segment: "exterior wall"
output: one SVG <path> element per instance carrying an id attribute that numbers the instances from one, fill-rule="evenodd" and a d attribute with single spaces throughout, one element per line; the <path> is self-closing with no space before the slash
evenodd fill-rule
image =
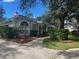
<path id="1" fill-rule="evenodd" d="M 37 32 L 38 28 L 38 24 L 32 24 L 32 30 L 36 30 Z"/>
<path id="2" fill-rule="evenodd" d="M 11 25 L 7 25 L 10 27 L 14 27 L 14 24 L 9 24 Z"/>
<path id="3" fill-rule="evenodd" d="M 16 19 L 15 19 L 11 21 L 2 23 L 1 26 L 9 25 L 7 26 L 11 27 L 15 27 L 22 32 L 18 34 L 20 34 L 20 35 L 24 34 L 29 35 L 31 34 L 31 29 L 33 31 L 37 31 L 38 36 L 41 32 L 42 35 L 43 31 L 43 24 L 39 24 L 36 22 L 29 21 L 29 19 L 22 18 L 18 18 Z M 27 22 L 28 24 L 28 26 L 21 26 L 22 21 L 23 22 Z"/>
<path id="4" fill-rule="evenodd" d="M 37 35 L 38 29 L 38 24 L 36 23 L 30 23 L 30 35 Z"/>
<path id="5" fill-rule="evenodd" d="M 30 35 L 30 28 L 31 24 L 30 26 L 31 23 L 26 20 L 28 19 L 19 18 L 21 19 L 16 19 L 16 21 L 14 20 L 10 22 L 5 22 L 0 25 L 2 26 L 6 26 L 6 25 L 10 27 L 15 27 L 21 32 L 18 34 L 22 35 L 23 34 Z M 28 24 L 28 26 L 21 26 L 22 21 L 23 22 L 27 22 Z"/>
<path id="6" fill-rule="evenodd" d="M 37 35 L 44 34 L 42 33 L 46 32 L 46 27 L 45 29 L 44 24 L 32 23 L 31 24 L 31 30 L 38 33 L 37 34 Z"/>
<path id="7" fill-rule="evenodd" d="M 75 30 L 77 29 L 70 25 L 65 25 L 64 28 L 67 29 L 71 32 L 74 30 Z"/>
<path id="8" fill-rule="evenodd" d="M 45 34 L 46 30 L 46 28 L 44 24 L 42 22 L 41 24 L 37 24 L 37 32 L 38 30 L 37 34 L 40 35 Z"/>
<path id="9" fill-rule="evenodd" d="M 73 19 L 72 20 L 73 23 L 69 22 L 70 21 L 65 21 L 65 23 L 64 28 L 69 30 L 71 32 L 74 30 L 78 30 L 73 26 L 76 26 L 76 21 L 77 20 Z"/>
<path id="10" fill-rule="evenodd" d="M 17 26 L 19 29 L 20 30 L 24 32 L 20 34 L 23 34 L 30 35 L 30 22 L 29 22 L 25 20 L 21 20 L 20 22 L 17 22 Z M 27 22 L 28 24 L 28 26 L 21 26 L 22 21 L 23 22 Z"/>

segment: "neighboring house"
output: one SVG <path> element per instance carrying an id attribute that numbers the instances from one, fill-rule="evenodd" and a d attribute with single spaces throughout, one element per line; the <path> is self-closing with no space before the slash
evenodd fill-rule
<path id="1" fill-rule="evenodd" d="M 64 23 L 64 28 L 69 30 L 71 32 L 75 30 L 76 32 L 77 30 L 77 23 L 75 19 L 72 19 L 72 22 L 66 21 Z"/>
<path id="2" fill-rule="evenodd" d="M 36 35 L 43 34 L 46 30 L 45 29 L 45 25 L 44 24 L 34 20 L 35 19 L 24 16 L 20 15 L 19 15 L 17 16 L 12 18 L 12 20 L 10 20 L 0 23 L 0 26 L 6 26 L 18 28 L 17 29 L 21 32 L 18 34 L 22 35 L 23 34 L 27 35 L 31 35 L 31 33 L 35 33 L 34 34 L 36 33 Z"/>
<path id="3" fill-rule="evenodd" d="M 68 29 L 70 33 L 71 32 L 75 30 L 76 32 L 77 30 L 77 24 L 76 20 L 73 20 L 73 22 L 65 21 L 64 24 L 64 29 Z M 53 28 L 58 29 L 60 28 L 60 24 L 59 27 L 56 27 L 53 23 L 53 25 L 48 24 L 47 26 L 46 24 L 46 31 L 48 31 L 48 29 L 55 29 Z"/>

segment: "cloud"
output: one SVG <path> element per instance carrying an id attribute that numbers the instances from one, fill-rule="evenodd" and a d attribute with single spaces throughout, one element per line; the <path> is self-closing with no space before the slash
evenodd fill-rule
<path id="1" fill-rule="evenodd" d="M 15 0 L 3 0 L 3 2 L 13 2 Z"/>

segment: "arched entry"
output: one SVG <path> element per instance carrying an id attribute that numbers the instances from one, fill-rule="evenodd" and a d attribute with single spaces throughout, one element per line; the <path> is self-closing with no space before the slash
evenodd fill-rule
<path id="1" fill-rule="evenodd" d="M 28 23 L 24 21 L 22 22 L 21 22 L 20 26 L 26 27 L 27 25 L 28 27 Z"/>
<path id="2" fill-rule="evenodd" d="M 21 34 L 25 35 L 29 35 L 29 23 L 26 21 L 22 21 L 20 24 L 20 28 Z"/>

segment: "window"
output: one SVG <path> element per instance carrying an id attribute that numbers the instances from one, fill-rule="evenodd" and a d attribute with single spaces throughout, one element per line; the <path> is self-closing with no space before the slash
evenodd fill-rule
<path id="1" fill-rule="evenodd" d="M 23 22 L 19 25 L 24 26 L 28 26 L 28 23 L 24 21 L 25 22 Z"/>

